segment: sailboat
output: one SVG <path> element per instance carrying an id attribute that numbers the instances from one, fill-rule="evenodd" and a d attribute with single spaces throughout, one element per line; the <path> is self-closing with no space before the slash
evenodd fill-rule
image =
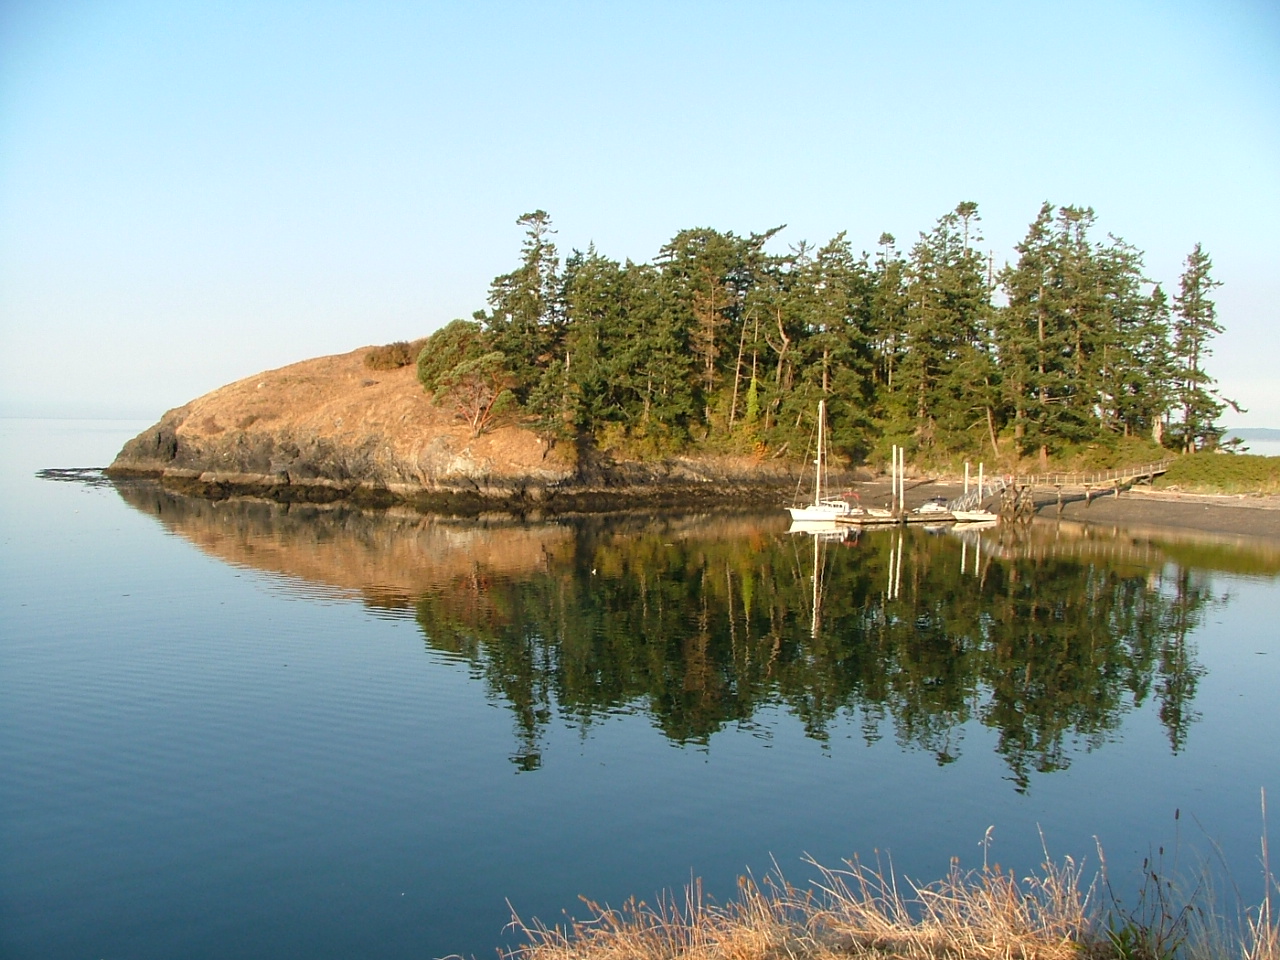
<path id="1" fill-rule="evenodd" d="M 843 498 L 824 496 L 824 487 L 826 479 L 826 413 L 825 400 L 820 400 L 818 406 L 817 456 L 815 462 L 814 503 L 793 506 L 788 509 L 794 523 L 832 523 L 843 517 L 848 517 L 855 513 L 856 508 Z"/>

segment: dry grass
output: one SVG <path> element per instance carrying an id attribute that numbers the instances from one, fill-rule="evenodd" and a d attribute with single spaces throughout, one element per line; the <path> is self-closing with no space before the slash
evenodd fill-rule
<path id="1" fill-rule="evenodd" d="M 506 960 L 927 960 L 1273 960 L 1280 960 L 1280 927 L 1271 911 L 1270 890 L 1277 885 L 1265 862 L 1268 894 L 1260 906 L 1246 912 L 1234 929 L 1206 907 L 1203 883 L 1198 883 L 1190 901 L 1169 915 L 1163 902 L 1154 929 L 1113 901 L 1100 903 L 1098 879 L 1087 879 L 1074 861 L 1045 862 L 1037 874 L 1020 879 L 996 865 L 968 872 L 954 865 L 945 880 L 924 886 L 899 882 L 891 869 L 871 868 L 855 859 L 834 870 L 813 863 L 820 876 L 812 889 L 798 890 L 776 871 L 759 884 L 750 875 L 739 879 L 738 899 L 722 906 L 707 902 L 697 881 L 686 890 L 683 899 L 668 897 L 653 905 L 633 899 L 618 910 L 587 901 L 589 917 L 559 928 L 513 918 L 513 926 L 526 942 L 506 955 Z M 1152 869 L 1148 880 L 1164 882 Z M 1172 915 L 1181 926 L 1166 925 Z"/>
<path id="2" fill-rule="evenodd" d="M 1257 915 L 1249 917 L 1247 921 L 1247 934 L 1245 942 L 1241 944 L 1241 960 L 1280 960 L 1280 924 L 1270 915 L 1270 911 L 1265 904 Z"/>
<path id="3" fill-rule="evenodd" d="M 1224 914 L 1198 909 L 1191 911 L 1184 942 L 1176 951 L 1137 953 L 1131 955 L 1138 957 L 1177 957 L 1183 960 L 1223 960 L 1228 957 L 1243 960 L 1280 960 L 1280 924 L 1271 912 L 1269 896 L 1259 906 L 1243 911 L 1234 927 L 1227 923 Z M 1156 938 L 1148 938 L 1149 943 Z"/>
<path id="4" fill-rule="evenodd" d="M 1280 918 L 1273 911 L 1273 891 L 1280 894 L 1280 884 L 1272 871 L 1269 855 L 1269 843 L 1266 824 L 1266 793 L 1264 788 L 1261 794 L 1263 829 L 1261 840 L 1261 862 L 1265 887 L 1264 899 L 1257 909 L 1248 913 L 1245 918 L 1245 935 L 1241 945 L 1241 960 L 1280 960 Z"/>
<path id="5" fill-rule="evenodd" d="M 963 872 L 955 863 L 946 879 L 926 886 L 910 885 L 905 894 L 891 875 L 853 861 L 841 870 L 823 869 L 818 892 L 823 905 L 809 922 L 825 955 L 918 958 L 961 957 L 981 960 L 1012 957 L 1041 960 L 1080 957 L 1089 942 L 1091 886 L 1082 889 L 1079 867 L 1069 859 L 1060 864 L 1045 863 L 1038 874 L 1021 879 L 997 866 Z"/>
<path id="6" fill-rule="evenodd" d="M 1163 846 L 1143 863 L 1142 884 L 1131 907 L 1124 904 L 1110 889 L 1105 858 L 1100 847 L 1101 883 L 1107 902 L 1105 935 L 1113 950 L 1102 956 L 1143 960 L 1280 960 L 1280 925 L 1272 909 L 1273 892 L 1280 892 L 1270 863 L 1267 831 L 1266 790 L 1261 791 L 1262 834 L 1260 840 L 1263 893 L 1262 901 L 1254 906 L 1235 884 L 1229 865 L 1216 843 L 1206 836 L 1215 853 L 1209 861 L 1201 861 L 1195 870 L 1180 866 L 1181 844 L 1180 838 L 1167 861 Z M 1219 884 L 1226 879 L 1229 895 L 1221 898 Z M 1181 814 L 1175 810 L 1175 823 Z"/>
<path id="7" fill-rule="evenodd" d="M 945 881 L 901 889 L 890 871 L 875 870 L 853 859 L 837 870 L 813 864 L 821 876 L 813 889 L 800 891 L 776 873 L 758 885 L 752 877 L 740 877 L 738 898 L 724 907 L 706 902 L 696 882 L 681 901 L 669 897 L 653 906 L 634 899 L 617 910 L 587 902 L 590 916 L 565 928 L 512 921 L 527 943 L 510 954 L 512 960 L 830 960 L 837 958 L 1009 960 L 1063 960 L 1106 955 L 1092 950 L 1089 902 L 1092 888 L 1084 889 L 1075 863 L 1046 864 L 1040 874 L 1021 880 L 997 867 L 967 873 L 955 865 Z"/>

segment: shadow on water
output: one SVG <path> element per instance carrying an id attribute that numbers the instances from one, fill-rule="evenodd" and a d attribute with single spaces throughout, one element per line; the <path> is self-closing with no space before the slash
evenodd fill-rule
<path id="1" fill-rule="evenodd" d="M 453 523 L 409 513 L 187 498 L 142 483 L 118 488 L 123 500 L 214 557 L 284 578 L 296 588 L 358 598 L 379 615 L 415 618 L 430 649 L 467 662 L 486 691 L 511 709 L 518 737 L 512 760 L 522 770 L 538 769 L 547 727 L 555 719 L 584 729 L 614 713 L 644 714 L 674 744 L 706 744 L 719 729 L 748 726 L 763 708 L 781 708 L 800 720 L 808 736 L 823 742 L 836 721 L 851 721 L 868 743 L 890 737 L 903 749 L 929 751 L 941 765 L 961 759 L 966 729 L 989 727 L 1016 790 L 1027 791 L 1034 775 L 1066 769 L 1074 756 L 1118 738 L 1124 716 L 1150 702 L 1174 752 L 1182 750 L 1198 717 L 1193 703 L 1203 671 L 1191 636 L 1217 597 L 1207 576 L 1225 557 L 1232 571 L 1273 578 L 1280 572 L 1280 551 L 1265 545 L 1246 555 L 1211 540 L 1038 522 L 1029 528 L 950 533 L 895 529 L 830 540 L 789 535 L 779 516 L 721 515 L 586 519 L 553 524 Z"/>
<path id="2" fill-rule="evenodd" d="M 37 479 L 59 482 L 67 482 L 79 484 L 91 487 L 108 487 L 113 485 L 112 481 L 107 477 L 103 468 L 47 468 L 36 471 Z"/>

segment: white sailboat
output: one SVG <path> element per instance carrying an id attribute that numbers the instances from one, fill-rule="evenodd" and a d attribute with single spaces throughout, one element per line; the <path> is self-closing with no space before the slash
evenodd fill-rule
<path id="1" fill-rule="evenodd" d="M 988 526 L 996 524 L 999 519 L 998 515 L 983 507 L 982 503 L 990 496 L 1001 491 L 1004 487 L 1004 481 L 1000 481 L 989 489 L 984 477 L 985 473 L 983 464 L 979 463 L 978 478 L 976 488 L 971 491 L 970 482 L 969 465 L 966 461 L 964 477 L 964 495 L 950 504 L 951 511 L 958 524 Z"/>
<path id="2" fill-rule="evenodd" d="M 973 525 L 984 525 L 993 526 L 998 523 L 999 516 L 991 511 L 983 509 L 975 510 L 953 510 L 952 514 L 958 524 Z"/>
<path id="3" fill-rule="evenodd" d="M 843 517 L 847 517 L 855 513 L 855 509 L 845 498 L 825 496 L 823 491 L 826 484 L 826 415 L 825 400 L 820 400 L 818 407 L 818 425 L 817 456 L 815 460 L 815 478 L 813 503 L 793 506 L 788 509 L 794 524 L 831 524 Z"/>

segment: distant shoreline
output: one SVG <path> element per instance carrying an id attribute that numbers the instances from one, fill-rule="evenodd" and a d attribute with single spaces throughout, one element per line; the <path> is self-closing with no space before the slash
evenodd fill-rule
<path id="1" fill-rule="evenodd" d="M 1241 428 L 1239 429 L 1226 429 L 1223 434 L 1225 438 L 1237 437 L 1243 440 L 1280 441 L 1280 429 L 1270 428 Z"/>

